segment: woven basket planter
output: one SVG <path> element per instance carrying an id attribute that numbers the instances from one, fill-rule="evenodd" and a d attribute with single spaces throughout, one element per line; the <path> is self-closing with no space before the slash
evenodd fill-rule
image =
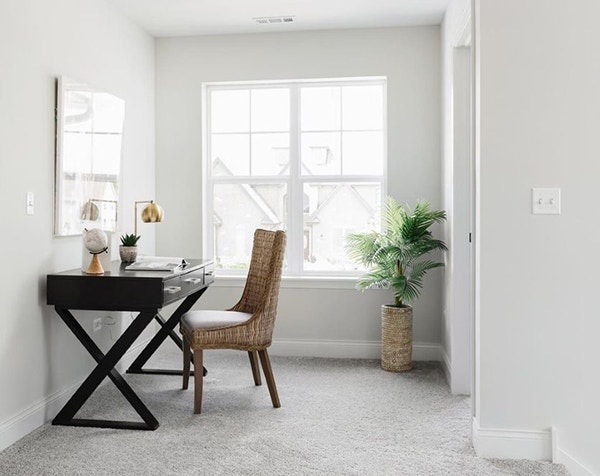
<path id="1" fill-rule="evenodd" d="M 412 307 L 408 306 L 404 307 L 397 307 L 386 305 L 382 305 L 382 348 L 381 365 L 384 370 L 396 372 L 405 372 L 412 370 Z"/>

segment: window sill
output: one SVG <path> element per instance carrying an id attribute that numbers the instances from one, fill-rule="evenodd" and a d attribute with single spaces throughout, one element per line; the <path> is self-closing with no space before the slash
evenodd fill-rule
<path id="1" fill-rule="evenodd" d="M 358 277 L 349 277 L 301 276 L 283 276 L 281 282 L 281 288 L 302 289 L 343 289 L 354 290 Z M 215 275 L 215 281 L 211 286 L 220 287 L 244 287 L 246 280 L 246 276 L 219 275 Z"/>

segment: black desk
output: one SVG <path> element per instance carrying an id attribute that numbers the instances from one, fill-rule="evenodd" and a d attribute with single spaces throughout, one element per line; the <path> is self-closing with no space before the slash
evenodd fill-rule
<path id="1" fill-rule="evenodd" d="M 119 261 L 112 261 L 110 272 L 100 275 L 87 275 L 78 269 L 47 275 L 47 304 L 55 306 L 55 310 L 98 364 L 51 423 L 58 425 L 83 426 L 110 428 L 155 430 L 160 424 L 114 367 L 150 322 L 155 318 L 160 324 L 160 329 L 128 369 L 127 373 L 156 373 L 181 374 L 181 371 L 167 370 L 147 370 L 142 367 L 167 337 L 171 337 L 181 349 L 181 340 L 174 330 L 183 314 L 189 310 L 213 281 L 211 260 L 189 260 L 189 265 L 174 272 L 160 271 L 126 271 Z M 100 384 L 108 376 L 140 416 L 144 422 L 80 419 L 73 417 Z M 139 313 L 106 354 L 102 352 L 74 317 L 70 310 L 134 311 Z M 166 305 L 183 300 L 169 318 L 165 320 L 158 311 Z"/>

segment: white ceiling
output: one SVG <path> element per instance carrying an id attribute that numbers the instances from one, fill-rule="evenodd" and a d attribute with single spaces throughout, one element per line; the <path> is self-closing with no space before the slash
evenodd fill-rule
<path id="1" fill-rule="evenodd" d="M 449 0 L 192 0 L 108 0 L 118 9 L 151 34 L 155 36 L 176 36 L 218 34 L 274 32 L 309 30 L 404 26 L 440 24 Z M 294 22 L 282 24 L 258 24 L 252 20 L 256 17 L 275 17 L 277 16 L 294 16 Z"/>

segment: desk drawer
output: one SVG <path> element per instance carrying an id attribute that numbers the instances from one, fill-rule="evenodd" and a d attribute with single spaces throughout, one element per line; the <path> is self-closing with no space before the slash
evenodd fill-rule
<path id="1" fill-rule="evenodd" d="M 47 275 L 47 304 L 69 309 L 95 310 L 134 311 L 144 309 L 157 309 L 162 307 L 163 291 L 162 282 L 158 280 L 132 279 L 124 277 L 120 279 L 113 279 L 109 276 L 99 276 L 85 275 L 75 276 Z"/>
<path id="2" fill-rule="evenodd" d="M 214 267 L 215 266 L 211 265 L 204 268 L 198 270 L 192 271 L 181 276 L 182 282 L 193 285 L 200 284 L 208 285 L 214 282 Z"/>
<path id="3" fill-rule="evenodd" d="M 168 304 L 190 295 L 206 287 L 204 274 L 204 269 L 198 269 L 185 274 L 175 276 L 164 281 L 163 293 L 164 299 L 164 304 Z"/>

